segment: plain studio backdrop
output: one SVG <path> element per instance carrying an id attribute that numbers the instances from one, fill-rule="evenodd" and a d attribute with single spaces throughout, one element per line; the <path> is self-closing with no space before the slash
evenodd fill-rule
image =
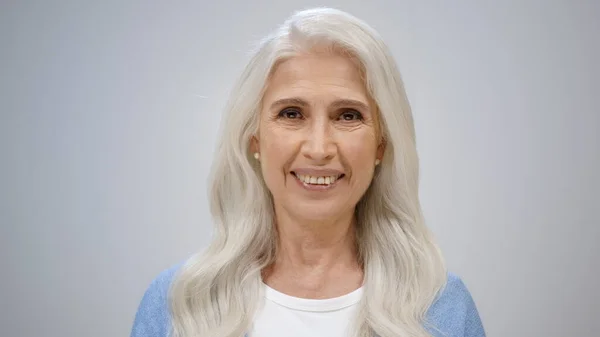
<path id="1" fill-rule="evenodd" d="M 444 251 L 449 269 L 462 277 L 474 297 L 489 336 L 555 337 L 596 335 L 600 329 L 599 266 L 600 115 L 598 104 L 600 5 L 595 1 L 271 1 L 2 1 L 0 5 L 0 141 L 1 153 L 0 196 L 0 335 L 10 337 L 127 336 L 142 293 L 158 273 L 207 245 L 213 228 L 207 206 L 207 180 L 222 111 L 231 88 L 247 59 L 252 42 L 267 34 L 295 10 L 321 5 L 336 7 L 362 18 L 380 32 L 398 61 L 415 116 L 421 162 L 422 202 L 426 218 Z"/>

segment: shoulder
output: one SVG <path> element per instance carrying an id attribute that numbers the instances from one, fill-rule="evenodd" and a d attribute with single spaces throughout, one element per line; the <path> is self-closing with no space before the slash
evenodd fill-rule
<path id="1" fill-rule="evenodd" d="M 170 329 L 169 321 L 168 298 L 168 294 L 170 286 L 181 265 L 180 263 L 162 272 L 150 283 L 143 296 L 138 307 L 131 332 L 131 337 L 167 337 Z"/>
<path id="2" fill-rule="evenodd" d="M 474 301 L 470 293 L 465 284 L 460 277 L 452 273 L 448 273 L 447 283 L 438 296 L 428 311 L 428 322 L 431 327 L 430 331 L 436 336 L 484 337 L 485 335 L 481 320 Z"/>

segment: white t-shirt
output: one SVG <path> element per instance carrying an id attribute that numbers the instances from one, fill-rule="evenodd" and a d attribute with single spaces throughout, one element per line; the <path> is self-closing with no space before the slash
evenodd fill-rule
<path id="1" fill-rule="evenodd" d="M 358 304 L 363 294 L 363 287 L 340 297 L 325 299 L 307 299 L 290 296 L 280 292 L 264 284 L 265 295 L 264 304 L 258 311 L 249 337 L 346 337 L 350 335 L 347 330 L 355 320 L 358 309 Z"/>

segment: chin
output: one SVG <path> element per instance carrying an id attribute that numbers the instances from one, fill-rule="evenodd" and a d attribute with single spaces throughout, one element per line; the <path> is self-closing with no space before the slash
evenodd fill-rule
<path id="1" fill-rule="evenodd" d="M 302 213 L 301 217 L 309 221 L 324 222 L 331 221 L 339 217 L 341 215 L 338 213 L 333 213 L 329 210 L 325 210 L 321 212 L 313 212 L 308 214 L 306 213 Z"/>
<path id="2" fill-rule="evenodd" d="M 342 213 L 349 211 L 336 202 L 329 202 L 326 200 L 307 200 L 305 201 L 300 201 L 291 203 L 292 207 L 288 207 L 289 210 L 294 213 L 295 217 L 311 221 L 328 221 L 337 219 L 344 215 Z"/>

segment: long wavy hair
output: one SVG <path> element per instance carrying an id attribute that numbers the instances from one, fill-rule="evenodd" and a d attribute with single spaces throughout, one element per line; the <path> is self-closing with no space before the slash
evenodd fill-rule
<path id="1" fill-rule="evenodd" d="M 239 337 L 250 333 L 254 317 L 263 299 L 261 271 L 276 260 L 277 236 L 275 230 L 273 200 L 263 180 L 259 165 L 252 157 L 249 148 L 251 137 L 257 133 L 261 102 L 269 77 L 280 61 L 319 46 L 328 46 L 353 58 L 362 72 L 366 87 L 379 112 L 379 131 L 386 144 L 383 160 L 375 172 L 372 183 L 356 207 L 356 228 L 359 259 L 364 269 L 364 293 L 354 331 L 356 337 L 428 336 L 426 313 L 446 283 L 447 275 L 441 253 L 423 219 L 418 192 L 419 170 L 413 118 L 400 75 L 392 55 L 376 31 L 362 21 L 342 11 L 326 8 L 298 11 L 270 35 L 261 41 L 233 91 L 222 122 L 221 137 L 215 154 L 209 198 L 216 229 L 213 239 L 207 249 L 190 258 L 180 269 L 170 288 L 171 337 Z"/>

